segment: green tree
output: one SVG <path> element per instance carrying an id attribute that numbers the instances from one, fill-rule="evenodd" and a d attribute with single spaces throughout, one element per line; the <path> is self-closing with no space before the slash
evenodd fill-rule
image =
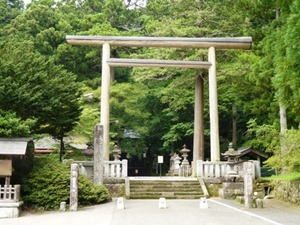
<path id="1" fill-rule="evenodd" d="M 64 70 L 61 66 L 57 66 L 51 61 L 42 56 L 34 50 L 33 43 L 29 42 L 21 42 L 17 43 L 13 42 L 2 46 L 0 60 L 0 75 L 1 79 L 0 84 L 0 94 L 1 92 L 0 102 L 1 108 L 6 111 L 11 110 L 18 116 L 24 120 L 29 119 L 34 119 L 35 121 L 33 128 L 35 132 L 44 133 L 48 133 L 61 141 L 61 154 L 63 151 L 63 138 L 68 132 L 72 130 L 79 118 L 81 110 L 78 99 L 81 95 L 78 82 L 76 84 L 75 76 L 71 73 Z"/>
<path id="2" fill-rule="evenodd" d="M 299 140 L 300 134 L 299 136 L 300 132 L 298 129 L 291 129 L 287 131 L 281 136 L 280 140 L 280 144 L 276 145 L 272 150 L 273 156 L 269 158 L 266 162 L 266 164 L 279 172 L 289 173 L 290 172 L 299 172 L 300 170 L 300 138 Z"/>
<path id="3" fill-rule="evenodd" d="M 6 25 L 8 24 L 16 17 L 21 13 L 21 9 L 23 8 L 23 1 L 21 0 L 1 0 L 0 3 L 0 9 L 1 13 L 0 18 L 0 34 L 1 32 L 1 28 Z"/>

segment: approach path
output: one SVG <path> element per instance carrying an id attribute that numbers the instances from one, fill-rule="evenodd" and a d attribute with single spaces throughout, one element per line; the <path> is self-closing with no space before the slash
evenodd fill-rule
<path id="1" fill-rule="evenodd" d="M 264 200 L 265 208 L 246 209 L 241 205 L 235 202 L 216 198 L 212 198 L 207 200 L 209 209 L 200 209 L 199 204 L 200 200 L 167 200 L 167 209 L 158 209 L 158 200 L 124 200 L 125 206 L 125 210 L 117 209 L 117 202 L 115 198 L 112 202 L 99 205 L 81 208 L 76 212 L 46 212 L 37 214 L 33 214 L 26 212 L 22 213 L 21 217 L 9 219 L 0 219 L 0 225 L 93 225 L 183 225 L 251 225 L 269 225 L 273 224 L 278 225 L 300 225 L 300 208 L 291 206 L 285 203 L 272 199 Z"/>

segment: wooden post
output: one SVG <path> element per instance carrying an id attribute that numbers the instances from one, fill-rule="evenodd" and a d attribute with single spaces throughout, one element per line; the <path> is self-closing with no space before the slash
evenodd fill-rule
<path id="1" fill-rule="evenodd" d="M 73 163 L 72 165 L 71 163 L 71 169 L 70 186 L 70 211 L 77 211 L 78 209 L 78 165 L 77 163 Z"/>
<path id="2" fill-rule="evenodd" d="M 211 157 L 211 161 L 213 162 L 220 161 L 220 154 L 219 133 L 219 127 L 218 110 L 217 89 L 216 65 L 215 48 L 213 46 L 209 48 L 208 55 L 208 60 L 212 65 L 209 70 L 209 101 L 210 123 L 210 131 Z"/>
<path id="3" fill-rule="evenodd" d="M 15 202 L 19 202 L 20 200 L 21 186 L 19 185 L 14 185 L 15 192 L 14 196 L 14 200 Z"/>
<path id="4" fill-rule="evenodd" d="M 105 160 L 109 160 L 109 104 L 110 88 L 111 74 L 110 76 L 111 71 L 110 67 L 107 62 L 107 61 L 110 57 L 110 46 L 108 43 L 104 43 L 102 47 L 102 64 L 101 95 L 101 110 L 100 114 L 101 114 L 100 124 L 103 125 L 103 159 Z"/>
<path id="5" fill-rule="evenodd" d="M 10 181 L 11 177 L 7 176 L 9 177 L 5 177 L 5 184 L 6 186 L 10 186 Z"/>
<path id="6" fill-rule="evenodd" d="M 103 126 L 101 125 L 96 125 L 94 131 L 94 184 L 97 185 L 102 185 L 103 183 L 103 166 L 104 168 L 103 161 Z"/>
<path id="7" fill-rule="evenodd" d="M 194 130 L 193 151 L 193 166 L 196 166 L 197 160 L 204 160 L 204 124 L 203 117 L 204 119 L 204 114 L 203 87 L 203 79 L 201 75 L 196 76 L 195 85 L 195 94 L 194 115 Z M 196 171 L 195 167 L 194 169 L 193 167 L 193 171 Z"/>

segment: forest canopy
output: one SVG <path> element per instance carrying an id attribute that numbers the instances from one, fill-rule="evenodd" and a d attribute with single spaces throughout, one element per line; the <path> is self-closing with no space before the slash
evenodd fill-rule
<path id="1" fill-rule="evenodd" d="M 228 37 L 251 36 L 253 40 L 252 51 L 217 51 L 217 60 L 218 98 L 221 152 L 227 151 L 229 141 L 234 143 L 235 148 L 250 145 L 271 155 L 269 166 L 275 167 L 279 165 L 276 157 L 284 156 L 286 160 L 276 169 L 287 168 L 295 172 L 300 169 L 294 157 L 299 158 L 298 140 L 294 134 L 299 132 L 300 93 L 298 88 L 300 80 L 299 49 L 300 23 L 300 3 L 296 0 L 283 1 L 251 0 L 148 0 L 146 4 L 142 1 L 103 0 L 34 0 L 25 5 L 22 0 L 0 0 L 0 7 L 0 136 L 25 136 L 46 133 L 60 140 L 67 136 L 78 137 L 85 142 L 92 141 L 94 125 L 99 122 L 101 63 L 101 48 L 82 46 L 71 46 L 66 43 L 65 35 L 189 37 Z M 185 143 L 191 149 L 193 145 L 194 92 L 195 78 L 200 74 L 203 78 L 204 84 L 205 158 L 209 158 L 209 137 L 208 86 L 207 70 L 159 68 L 117 68 L 114 72 L 113 85 L 111 91 L 111 119 L 118 122 L 111 125 L 110 137 L 112 144 L 117 143 L 128 156 L 138 156 L 145 152 L 150 155 L 163 154 L 167 156 L 170 152 L 178 152 Z M 114 47 L 111 54 L 116 58 L 145 58 L 191 60 L 200 61 L 207 59 L 207 51 L 199 49 L 182 49 L 132 48 Z M 139 138 L 129 138 L 124 136 L 125 131 L 132 131 Z M 295 143 L 291 150 L 286 146 L 291 140 Z"/>

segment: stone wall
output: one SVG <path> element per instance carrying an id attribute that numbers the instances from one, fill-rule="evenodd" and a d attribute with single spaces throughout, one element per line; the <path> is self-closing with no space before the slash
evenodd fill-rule
<path id="1" fill-rule="evenodd" d="M 275 196 L 277 199 L 281 199 L 287 202 L 294 203 L 292 204 L 300 205 L 300 181 L 291 182 L 287 182 L 281 181 L 275 184 Z"/>
<path id="2" fill-rule="evenodd" d="M 123 179 L 117 179 L 109 178 L 105 178 L 104 181 L 104 185 L 108 190 L 112 198 L 113 197 L 124 197 L 125 195 L 125 180 Z"/>
<path id="3" fill-rule="evenodd" d="M 219 195 L 221 198 L 228 199 L 234 199 L 238 196 L 244 196 L 244 183 L 242 182 L 223 182 L 222 184 L 222 188 L 219 189 Z"/>

